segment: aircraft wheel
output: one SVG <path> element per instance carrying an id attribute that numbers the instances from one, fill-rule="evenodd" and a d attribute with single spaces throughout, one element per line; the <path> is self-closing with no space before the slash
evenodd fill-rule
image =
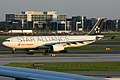
<path id="1" fill-rule="evenodd" d="M 12 51 L 13 55 L 15 52 L 16 51 Z"/>
<path id="2" fill-rule="evenodd" d="M 45 53 L 48 53 L 48 50 L 45 50 Z"/>
<path id="3" fill-rule="evenodd" d="M 34 53 L 33 52 L 29 52 L 29 53 L 26 54 L 28 55 L 34 55 Z"/>
<path id="4" fill-rule="evenodd" d="M 47 56 L 54 51 L 50 50 L 45 50 L 45 52 L 46 53 L 42 54 Z"/>
<path id="5" fill-rule="evenodd" d="M 45 53 L 52 53 L 54 51 L 50 50 L 45 50 Z"/>

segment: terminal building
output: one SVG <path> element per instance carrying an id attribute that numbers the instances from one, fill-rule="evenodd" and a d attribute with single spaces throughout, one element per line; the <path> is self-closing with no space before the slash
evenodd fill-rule
<path id="1" fill-rule="evenodd" d="M 74 31 L 84 31 L 86 26 L 86 20 L 87 20 L 85 16 L 73 16 L 72 18 L 68 18 L 66 21 L 67 26 L 65 27 L 69 30 Z"/>
<path id="2" fill-rule="evenodd" d="M 86 16 L 72 16 L 72 18 L 68 18 L 66 21 L 67 25 L 66 28 L 72 31 L 83 32 L 87 32 L 91 30 L 93 26 L 93 24 L 94 26 L 97 21 L 97 18 L 95 18 L 87 19 Z"/>
<path id="3" fill-rule="evenodd" d="M 95 24 L 97 20 L 97 18 L 93 18 L 87 19 L 86 16 L 72 16 L 71 18 L 67 18 L 67 16 L 62 14 L 59 14 L 55 11 L 40 12 L 38 11 L 22 11 L 21 14 L 6 14 L 6 19 L 5 17 L 6 21 L 4 23 L 8 25 L 10 25 L 14 28 L 19 29 L 30 29 L 43 31 L 43 30 L 47 29 L 51 31 L 71 31 L 75 32 L 73 31 L 82 32 L 89 32 Z M 120 19 L 109 19 L 105 21 L 103 26 L 102 31 L 106 32 L 107 31 L 120 31 Z M 1 27 L 3 24 L 3 22 L 0 22 Z M 8 23 L 10 24 L 7 24 Z"/>
<path id="4" fill-rule="evenodd" d="M 57 12 L 55 11 L 42 12 L 32 11 L 22 11 L 22 14 L 6 14 L 6 22 L 7 22 L 11 23 L 14 27 L 19 26 L 20 26 L 25 29 L 34 29 L 38 28 L 36 29 L 40 28 L 38 29 L 42 29 L 46 27 L 47 27 L 51 30 L 64 29 L 65 29 L 65 26 L 61 25 L 64 23 L 62 22 L 66 22 L 66 15 L 57 14 Z"/>
<path id="5" fill-rule="evenodd" d="M 89 29 L 87 28 L 92 26 L 88 24 L 87 25 L 87 21 L 88 21 L 86 17 L 87 16 L 72 16 L 71 18 L 67 18 L 67 16 L 65 15 L 59 14 L 55 11 L 42 12 L 34 11 L 22 11 L 21 14 L 6 14 L 6 22 L 11 23 L 12 26 L 15 27 L 21 27 L 21 29 L 36 29 L 43 30 L 47 28 L 52 31 L 78 31 L 85 32 Z"/>
<path id="6" fill-rule="evenodd" d="M 104 23 L 104 25 L 103 31 L 107 32 L 106 31 L 112 32 L 110 31 L 115 32 L 113 31 L 119 32 L 120 30 L 120 19 L 116 19 L 112 20 L 113 19 L 109 19 L 105 21 L 107 22 Z"/>

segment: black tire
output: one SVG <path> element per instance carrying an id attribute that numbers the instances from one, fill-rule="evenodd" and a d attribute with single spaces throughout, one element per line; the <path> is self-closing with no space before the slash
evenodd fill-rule
<path id="1" fill-rule="evenodd" d="M 28 55 L 34 55 L 34 53 L 33 52 L 29 52 L 29 53 L 26 54 Z"/>
<path id="2" fill-rule="evenodd" d="M 15 51 L 12 51 L 13 54 L 15 54 Z"/>
<path id="3" fill-rule="evenodd" d="M 48 50 L 45 50 L 45 53 L 48 53 Z"/>
<path id="4" fill-rule="evenodd" d="M 54 51 L 50 50 L 45 50 L 45 53 L 52 53 Z"/>

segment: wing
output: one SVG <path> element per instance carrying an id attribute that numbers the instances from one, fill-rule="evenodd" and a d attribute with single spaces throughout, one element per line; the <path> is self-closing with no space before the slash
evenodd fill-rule
<path id="1" fill-rule="evenodd" d="M 45 44 L 44 46 L 54 45 L 59 44 L 65 44 L 66 45 L 75 44 L 79 43 L 84 44 L 84 42 L 94 42 L 96 40 L 73 40 L 73 41 L 61 42 L 54 42 Z"/>
<path id="2" fill-rule="evenodd" d="M 57 72 L 48 71 L 42 70 L 38 70 L 23 68 L 10 67 L 6 66 L 0 66 L 0 76 L 11 77 L 16 79 L 17 80 L 103 80 L 105 79 L 90 77 L 82 76 L 74 74 L 65 73 Z"/>

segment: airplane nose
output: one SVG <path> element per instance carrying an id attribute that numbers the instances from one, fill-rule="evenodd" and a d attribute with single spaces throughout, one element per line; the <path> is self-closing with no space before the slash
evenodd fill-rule
<path id="1" fill-rule="evenodd" d="M 5 42 L 2 42 L 2 45 L 5 45 Z"/>
<path id="2" fill-rule="evenodd" d="M 12 46 L 10 45 L 10 41 L 11 40 L 7 39 L 3 41 L 2 44 L 3 45 L 7 47 L 8 47 Z"/>
<path id="3" fill-rule="evenodd" d="M 6 46 L 6 42 L 3 42 L 2 45 Z"/>

